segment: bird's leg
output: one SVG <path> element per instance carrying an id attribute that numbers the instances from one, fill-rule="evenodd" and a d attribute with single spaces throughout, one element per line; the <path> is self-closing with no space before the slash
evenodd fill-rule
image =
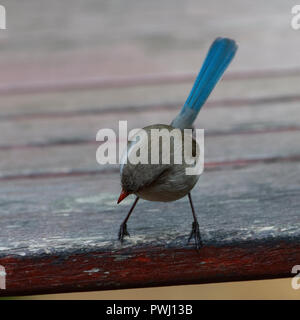
<path id="1" fill-rule="evenodd" d="M 203 245 L 201 238 L 199 226 L 195 212 L 190 193 L 188 193 L 189 200 L 191 207 L 193 215 L 194 220 L 192 226 L 192 230 L 189 237 L 188 242 L 189 243 L 192 238 L 194 238 L 197 250 L 198 249 L 200 249 Z"/>
<path id="2" fill-rule="evenodd" d="M 130 236 L 127 230 L 127 222 L 131 214 L 137 203 L 139 199 L 137 196 L 131 208 L 126 217 L 120 226 L 118 237 L 119 240 L 122 244 L 125 236 Z"/>

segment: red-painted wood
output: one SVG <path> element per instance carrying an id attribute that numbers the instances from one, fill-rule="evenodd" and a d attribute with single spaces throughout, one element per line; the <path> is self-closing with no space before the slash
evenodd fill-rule
<path id="1" fill-rule="evenodd" d="M 220 2 L 217 11 L 213 2 L 193 0 L 174 6 L 169 0 L 166 7 L 152 6 L 149 1 L 132 1 L 118 11 L 116 6 L 104 6 L 102 1 L 55 1 L 49 6 L 46 1 L 37 9 L 35 0 L 9 4 L 9 27 L 1 32 L 0 89 L 0 263 L 6 270 L 6 290 L 0 290 L 2 296 L 42 293 L 79 291 L 289 277 L 293 266 L 300 263 L 300 178 L 299 171 L 300 157 L 299 34 L 288 26 L 285 2 L 278 0 L 271 9 L 262 2 L 249 1 L 231 11 L 228 2 Z M 97 146 L 96 133 L 101 128 L 118 129 L 118 120 L 128 120 L 129 130 L 155 123 L 170 123 L 185 100 L 209 45 L 215 36 L 214 29 L 237 40 L 240 48 L 237 57 L 201 112 L 195 124 L 195 128 L 204 128 L 207 133 L 205 141 L 205 170 L 192 194 L 204 246 L 199 252 L 186 243 L 191 228 L 192 216 L 186 198 L 173 203 L 152 203 L 140 200 L 127 225 L 131 235 L 121 246 L 117 239 L 118 228 L 132 201 L 132 195 L 117 206 L 120 184 L 117 166 L 97 166 L 95 155 Z M 270 20 L 277 23 L 268 27 Z"/>
<path id="2" fill-rule="evenodd" d="M 291 270 L 294 265 L 299 264 L 300 258 L 300 244 L 282 241 L 269 243 L 265 242 L 256 242 L 220 247 L 211 246 L 205 247 L 199 251 L 186 248 L 166 248 L 150 246 L 132 250 L 118 250 L 111 252 L 92 251 L 83 253 L 77 252 L 36 256 L 25 258 L 7 257 L 0 259 L 0 263 L 6 265 L 7 279 L 7 291 L 0 291 L 0 295 L 16 295 L 83 291 L 141 287 L 232 281 L 287 277 L 291 277 Z"/>

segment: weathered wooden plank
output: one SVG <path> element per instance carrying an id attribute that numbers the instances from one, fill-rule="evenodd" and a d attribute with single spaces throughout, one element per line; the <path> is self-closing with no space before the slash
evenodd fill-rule
<path id="1" fill-rule="evenodd" d="M 32 118 L 20 119 L 17 121 L 6 121 L 1 123 L 0 145 L 15 145 L 31 143 L 44 143 L 74 140 L 94 140 L 99 129 L 108 127 L 118 132 L 118 120 L 128 120 L 128 129 L 144 127 L 144 126 L 155 123 L 170 123 L 180 109 L 179 105 L 178 108 L 169 110 L 154 110 L 150 108 L 142 112 L 130 112 L 126 111 L 117 113 L 101 114 L 86 114 L 82 113 L 78 116 L 70 117 L 39 118 L 39 119 Z M 199 128 L 203 128 L 209 131 L 220 131 L 221 127 L 223 132 L 238 130 L 248 130 L 271 127 L 289 127 L 298 126 L 300 114 L 299 103 L 295 102 L 288 103 L 284 102 L 273 103 L 275 104 L 242 105 L 242 107 L 235 106 L 220 107 L 210 108 L 208 105 L 204 107 L 195 123 L 195 127 Z"/>
<path id="2" fill-rule="evenodd" d="M 96 160 L 96 151 L 101 142 L 93 143 L 66 145 L 63 144 L 50 147 L 30 148 L 14 148 L 6 150 L 0 150 L 0 178 L 16 177 L 32 177 L 38 175 L 45 175 L 54 176 L 58 174 L 82 172 L 111 171 L 118 171 L 120 166 L 111 164 L 103 165 L 99 165 Z M 282 131 L 265 133 L 249 134 L 234 134 L 222 135 L 221 131 L 218 135 L 207 135 L 205 138 L 205 162 L 207 167 L 210 167 L 211 163 L 215 163 L 216 167 L 221 167 L 231 161 L 244 161 L 259 159 L 260 161 L 276 158 L 300 157 L 300 127 L 298 131 Z"/>
<path id="3" fill-rule="evenodd" d="M 92 290 L 159 285 L 265 278 L 290 276 L 291 268 L 300 258 L 299 208 L 300 204 L 300 177 L 296 173 L 300 168 L 298 163 L 257 165 L 237 170 L 204 172 L 193 192 L 194 202 L 201 227 L 204 247 L 199 253 L 186 243 L 192 220 L 187 198 L 171 203 L 153 203 L 141 201 L 129 222 L 130 236 L 121 247 L 116 238 L 119 224 L 126 213 L 132 198 L 117 207 L 116 202 L 119 190 L 119 177 L 115 174 L 59 179 L 12 181 L 1 182 L 0 211 L 1 218 L 0 251 L 0 264 L 6 267 L 7 275 L 7 291 L 1 290 L 2 295 Z"/>
<path id="4" fill-rule="evenodd" d="M 256 242 L 255 248 L 250 248 L 246 245 L 222 247 L 207 247 L 203 249 L 201 255 L 193 250 L 166 250 L 159 248 L 143 248 L 134 252 L 123 250 L 119 252 L 92 252 L 81 254 L 54 255 L 34 256 L 28 259 L 9 257 L 3 260 L 10 269 L 14 271 L 15 278 L 10 281 L 10 290 L 0 292 L 2 296 L 59 293 L 85 291 L 95 291 L 109 289 L 140 288 L 157 286 L 193 284 L 214 282 L 255 280 L 289 277 L 291 268 L 299 262 L 299 244 L 286 241 L 268 243 Z M 180 261 L 180 266 L 173 261 Z M 240 267 L 235 267 L 238 262 Z M 112 269 L 112 265 L 118 269 Z"/>
<path id="5" fill-rule="evenodd" d="M 132 109 L 142 108 L 146 109 L 151 105 L 168 105 L 175 108 L 183 104 L 192 86 L 193 80 L 192 76 L 190 81 L 176 84 L 167 84 L 163 85 L 158 82 L 150 86 L 143 86 L 114 89 L 107 88 L 104 90 L 80 90 L 42 94 L 10 95 L 1 95 L 0 108 L 0 121 L 23 117 L 31 117 L 71 116 L 77 113 L 90 112 L 117 111 L 123 108 Z M 235 73 L 229 71 L 218 85 L 212 93 L 208 103 L 211 105 L 221 105 L 226 103 L 230 104 L 247 104 L 248 99 L 250 104 L 253 99 L 260 100 L 265 103 L 271 98 L 275 99 L 278 98 L 298 96 L 299 83 L 300 79 L 299 74 L 281 76 L 280 74 L 269 77 L 253 77 L 245 78 L 248 73 L 243 73 L 231 80 Z M 200 64 L 195 71 L 200 68 Z M 238 101 L 246 100 L 242 103 Z"/>
<path id="6" fill-rule="evenodd" d="M 254 279 L 289 276 L 292 266 L 300 262 L 299 204 L 299 116 L 299 73 L 294 72 L 298 62 L 299 41 L 296 33 L 287 27 L 286 3 L 276 0 L 269 6 L 249 0 L 228 10 L 228 3 L 193 1 L 188 3 L 168 1 L 158 6 L 145 1 L 118 2 L 110 5 L 90 0 L 39 2 L 28 0 L 25 5 L 11 1 L 7 10 L 18 14 L 11 16 L 9 29 L 0 35 L 2 41 L 0 91 L 5 94 L 5 87 L 15 92 L 27 86 L 39 93 L 44 87 L 60 89 L 61 84 L 98 77 L 125 75 L 129 77 L 150 74 L 177 74 L 198 70 L 210 43 L 220 30 L 237 40 L 240 46 L 239 54 L 231 67 L 232 73 L 216 89 L 195 126 L 207 129 L 206 157 L 207 167 L 220 170 L 206 170 L 193 193 L 205 245 L 199 253 L 186 244 L 192 221 L 187 199 L 165 204 L 141 201 L 129 223 L 130 237 L 122 247 L 116 239 L 119 224 L 126 213 L 132 198 L 117 206 L 115 202 L 120 188 L 118 175 L 113 170 L 110 174 L 98 173 L 95 158 L 95 135 L 98 129 L 105 127 L 117 128 L 117 119 L 129 119 L 129 129 L 157 122 L 169 123 L 185 99 L 191 87 L 191 81 L 168 85 L 142 86 L 101 91 L 93 90 L 32 95 L 0 96 L 0 172 L 5 177 L 12 175 L 14 179 L 0 179 L 0 212 L 1 222 L 0 245 L 0 264 L 5 266 L 7 274 L 7 290 L 0 293 L 4 295 L 86 290 L 218 281 Z M 279 68 L 289 68 L 292 73 L 246 79 L 234 78 L 234 71 L 245 69 L 265 70 Z M 239 170 L 225 170 L 242 164 Z M 281 42 L 276 38 L 273 34 L 281 34 Z M 37 179 L 20 179 L 32 175 Z M 38 179 L 52 176 L 57 179 Z M 75 172 L 84 173 L 75 178 Z"/>
<path id="7" fill-rule="evenodd" d="M 135 76 L 112 76 L 74 79 L 49 81 L 34 81 L 23 83 L 11 83 L 0 85 L 0 95 L 6 95 L 31 94 L 60 92 L 71 91 L 111 89 L 128 88 L 132 87 L 149 86 L 166 85 L 179 84 L 194 81 L 197 74 L 195 73 L 187 73 L 177 74 L 147 74 Z M 298 67 L 283 69 L 261 70 L 246 71 L 227 73 L 223 79 L 230 80 L 243 80 L 275 78 L 291 77 L 295 77 L 299 76 L 300 71 Z"/>

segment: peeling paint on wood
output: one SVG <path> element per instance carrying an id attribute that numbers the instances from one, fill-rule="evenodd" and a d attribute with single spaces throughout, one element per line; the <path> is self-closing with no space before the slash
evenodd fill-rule
<path id="1" fill-rule="evenodd" d="M 129 22 L 140 22 L 140 11 L 147 6 L 149 23 L 166 15 L 149 1 L 133 1 L 120 11 L 91 0 L 82 1 L 82 10 L 67 10 L 71 19 L 60 19 L 72 2 L 54 0 L 49 10 L 41 10 L 43 25 L 32 32 L 35 1 L 28 0 L 23 8 L 20 2 L 11 22 L 22 27 L 13 30 L 14 37 L 3 38 L 0 66 L 1 72 L 0 147 L 0 265 L 4 265 L 7 275 L 6 290 L 0 290 L 0 295 L 11 295 L 108 289 L 288 277 L 293 266 L 300 263 L 300 160 L 299 56 L 299 35 L 288 28 L 284 1 L 273 1 L 272 11 L 261 2 L 247 1 L 233 10 L 225 10 L 229 5 L 225 1 L 217 13 L 215 1 L 205 2 L 206 10 L 202 10 L 203 3 L 194 0 L 175 6 L 168 0 L 168 23 L 161 25 L 153 36 L 149 37 L 148 23 L 144 23 L 139 35 Z M 192 194 L 204 245 L 198 253 L 187 240 L 191 227 L 192 217 L 187 199 L 166 203 L 139 202 L 128 224 L 130 235 L 122 246 L 117 239 L 118 228 L 132 201 L 132 196 L 116 206 L 120 185 L 116 166 L 99 168 L 95 160 L 96 144 L 95 137 L 98 130 L 107 126 L 117 131 L 119 117 L 128 120 L 129 130 L 155 123 L 169 123 L 187 96 L 195 72 L 212 39 L 212 23 L 215 30 L 224 30 L 239 43 L 240 53 L 202 111 L 194 127 L 206 129 L 206 168 Z M 49 24 L 53 30 L 64 30 L 65 47 L 61 45 L 61 39 L 49 36 Z M 100 79 L 107 79 L 101 91 L 94 90 Z M 73 25 L 74 21 L 84 24 L 79 35 Z M 115 26 L 121 11 L 125 23 Z M 46 19 L 50 13 L 59 23 L 54 26 L 52 20 Z M 281 36 L 280 41 L 274 36 L 274 27 Z M 202 34 L 190 32 L 199 26 Z M 178 14 L 184 23 L 178 25 Z M 103 14 L 111 19 L 98 19 Z M 76 19 L 79 11 L 84 19 Z M 127 87 L 117 88 L 118 83 Z M 255 23 L 249 24 L 255 15 Z M 270 29 L 266 25 L 275 22 Z"/>
<path id="2" fill-rule="evenodd" d="M 300 170 L 300 163 L 283 163 L 263 164 L 238 170 L 204 172 L 193 192 L 193 196 L 205 248 L 198 252 L 193 248 L 193 244 L 187 245 L 187 238 L 191 228 L 192 218 L 187 199 L 181 199 L 173 203 L 153 203 L 141 200 L 127 226 L 131 235 L 122 246 L 117 240 L 118 227 L 133 200 L 129 197 L 120 207 L 115 204 L 119 190 L 119 176 L 115 174 L 94 177 L 25 181 L 1 183 L 0 209 L 2 226 L 0 238 L 0 263 L 7 269 L 7 290 L 0 295 L 26 294 L 137 287 L 161 285 L 285 277 L 289 277 L 292 266 L 300 262 L 300 222 L 299 217 L 300 197 L 300 177 L 294 173 Z M 16 195 L 11 191 L 18 192 L 18 201 L 14 201 Z"/>

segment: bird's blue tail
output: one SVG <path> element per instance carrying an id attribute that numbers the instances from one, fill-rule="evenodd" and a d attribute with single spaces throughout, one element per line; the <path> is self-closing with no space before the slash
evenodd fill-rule
<path id="1" fill-rule="evenodd" d="M 217 38 L 212 44 L 209 50 L 202 67 L 196 79 L 192 89 L 185 103 L 180 112 L 171 124 L 174 127 L 183 129 L 191 127 L 199 112 L 213 89 L 221 77 L 233 58 L 237 50 L 237 46 L 234 40 L 226 38 Z"/>

